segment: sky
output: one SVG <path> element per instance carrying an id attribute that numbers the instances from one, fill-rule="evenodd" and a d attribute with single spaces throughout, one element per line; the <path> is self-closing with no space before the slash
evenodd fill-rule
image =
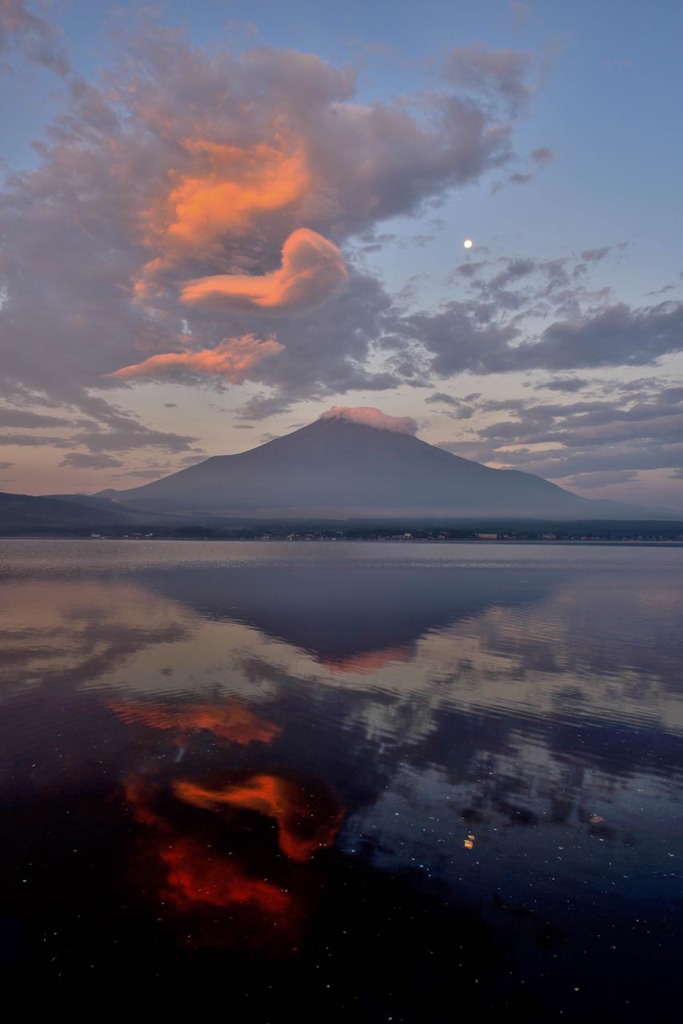
<path id="1" fill-rule="evenodd" d="M 683 6 L 679 0 L 535 0 L 384 0 L 326 5 L 318 1 L 226 0 L 96 3 L 86 0 L 0 0 L 0 490 L 33 494 L 87 492 L 138 486 L 214 455 L 244 451 L 313 421 L 332 407 L 368 407 L 416 422 L 421 439 L 490 466 L 533 472 L 581 495 L 683 510 L 683 137 L 681 133 Z"/>

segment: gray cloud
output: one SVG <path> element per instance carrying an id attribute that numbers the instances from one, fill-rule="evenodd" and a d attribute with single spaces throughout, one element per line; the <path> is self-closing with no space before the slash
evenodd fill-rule
<path id="1" fill-rule="evenodd" d="M 72 425 L 68 419 L 48 415 L 38 414 L 27 410 L 10 408 L 0 408 L 0 427 L 38 428 L 65 426 Z"/>
<path id="2" fill-rule="evenodd" d="M 597 262 L 603 260 L 610 251 L 610 247 L 608 246 L 581 251 L 581 259 L 587 262 Z"/>
<path id="3" fill-rule="evenodd" d="M 127 427 L 105 431 L 94 430 L 75 434 L 73 440 L 77 444 L 84 445 L 91 453 L 101 453 L 111 451 L 123 452 L 136 450 L 147 445 L 158 447 L 174 452 L 189 451 L 196 440 L 194 437 L 152 430 L 132 421 Z"/>
<path id="4" fill-rule="evenodd" d="M 8 434 L 0 434 L 0 446 L 11 446 L 34 447 L 50 446 L 58 448 L 70 448 L 74 447 L 73 441 L 62 436 L 56 435 L 22 434 L 16 433 Z"/>
<path id="5" fill-rule="evenodd" d="M 455 48 L 451 50 L 445 63 L 444 72 L 448 80 L 470 91 L 474 94 L 505 101 L 511 111 L 516 113 L 527 103 L 532 91 L 527 81 L 532 63 L 532 56 L 528 53 L 512 50 L 491 50 L 480 44 L 473 44 L 466 47 Z"/>
<path id="6" fill-rule="evenodd" d="M 60 76 L 66 76 L 70 70 L 70 65 L 60 33 L 55 26 L 46 19 L 28 10 L 25 0 L 0 0 L 0 55 L 9 54 L 14 49 L 18 49 L 26 60 L 44 67 Z"/>
<path id="7" fill-rule="evenodd" d="M 556 154 L 548 147 L 540 147 L 535 149 L 531 153 L 531 160 L 538 165 L 545 165 L 553 162 L 556 158 Z"/>
<path id="8" fill-rule="evenodd" d="M 589 382 L 587 378 L 575 377 L 567 378 L 554 378 L 546 381 L 540 382 L 534 385 L 535 390 L 546 390 L 570 393 L 576 392 L 582 390 L 587 386 Z"/>
<path id="9" fill-rule="evenodd" d="M 117 459 L 105 454 L 97 455 L 91 455 L 83 453 L 68 453 L 60 463 L 61 466 L 83 469 L 105 469 L 122 467 L 124 463 Z"/>
<path id="10" fill-rule="evenodd" d="M 606 382 L 605 390 L 611 397 L 564 404 L 534 403 L 520 400 L 474 400 L 474 413 L 478 426 L 476 440 L 442 444 L 448 450 L 478 460 L 519 469 L 562 482 L 564 486 L 590 489 L 636 480 L 639 471 L 682 468 L 683 462 L 683 388 L 679 386 L 661 387 L 657 381 L 640 380 L 621 385 Z M 506 418 L 492 423 L 482 423 L 481 417 L 497 411 L 507 413 Z"/>

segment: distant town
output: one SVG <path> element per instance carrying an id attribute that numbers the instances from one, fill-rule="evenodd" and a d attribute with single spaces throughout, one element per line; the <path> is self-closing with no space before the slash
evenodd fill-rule
<path id="1" fill-rule="evenodd" d="M 449 542 L 591 542 L 683 544 L 683 522 L 588 522 L 555 524 L 539 523 L 510 524 L 487 528 L 462 525 L 447 526 L 378 524 L 352 523 L 334 526 L 319 524 L 261 524 L 213 527 L 198 525 L 156 529 L 150 532 L 90 532 L 91 539 L 117 539 L 142 540 L 161 539 L 281 541 L 304 541 Z"/>

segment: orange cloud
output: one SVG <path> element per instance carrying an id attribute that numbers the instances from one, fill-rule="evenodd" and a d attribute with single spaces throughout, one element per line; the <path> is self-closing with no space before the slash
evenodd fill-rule
<path id="1" fill-rule="evenodd" d="M 214 811 L 226 806 L 251 810 L 275 819 L 278 827 L 278 842 L 283 853 L 294 861 L 306 861 L 318 850 L 332 845 L 344 813 L 326 792 L 312 793 L 310 784 L 305 786 L 291 780 L 268 774 L 256 774 L 239 783 L 229 784 L 219 789 L 212 789 L 187 781 L 174 782 L 174 792 L 181 800 L 194 806 Z"/>
<path id="2" fill-rule="evenodd" d="M 295 148 L 290 151 L 284 142 L 279 147 L 263 144 L 246 147 L 216 144 L 206 140 L 184 140 L 183 147 L 197 166 L 206 168 L 205 174 L 186 175 L 168 196 L 168 205 L 173 211 L 173 219 L 166 229 L 170 240 L 195 249 L 229 234 L 242 234 L 250 228 L 256 215 L 282 210 L 301 199 L 311 187 L 311 176 L 302 151 Z"/>
<path id="3" fill-rule="evenodd" d="M 290 233 L 282 249 L 282 264 L 279 270 L 262 276 L 239 275 L 216 275 L 195 279 L 184 284 L 181 294 L 182 301 L 207 308 L 272 315 L 299 311 L 319 304 L 340 288 L 348 280 L 348 273 L 342 253 L 334 244 L 310 229 L 300 228 Z"/>
<path id="4" fill-rule="evenodd" d="M 163 250 L 166 265 L 186 250 L 211 255 L 216 243 L 228 236 L 243 236 L 253 227 L 255 219 L 286 209 L 304 197 L 311 187 L 312 179 L 303 151 L 279 137 L 276 145 L 257 144 L 250 147 L 216 143 L 203 139 L 182 139 L 179 144 L 184 157 L 193 169 L 186 173 L 177 169 L 169 173 L 176 185 L 141 216 L 144 228 L 143 240 L 148 247 Z"/>
<path id="5" fill-rule="evenodd" d="M 272 338 L 262 341 L 251 334 L 240 337 L 230 338 L 218 344 L 215 348 L 196 351 L 173 352 L 156 354 L 139 363 L 126 366 L 104 376 L 125 379 L 142 377 L 155 378 L 165 377 L 177 370 L 185 371 L 197 375 L 222 377 L 234 384 L 240 384 L 249 377 L 253 369 L 266 358 L 275 355 L 284 350 L 284 346 Z"/>
<path id="6" fill-rule="evenodd" d="M 293 215 L 293 207 L 299 205 L 311 190 L 312 178 L 303 149 L 276 131 L 274 144 L 234 145 L 217 143 L 206 139 L 180 138 L 176 167 L 168 173 L 174 185 L 140 214 L 143 244 L 157 254 L 145 264 L 135 281 L 134 292 L 139 299 L 150 297 L 158 291 L 158 278 L 189 258 L 226 262 L 226 242 L 242 239 L 279 215 Z M 189 169 L 181 169 L 177 164 L 185 164 Z M 170 122 L 165 129 L 173 130 Z"/>

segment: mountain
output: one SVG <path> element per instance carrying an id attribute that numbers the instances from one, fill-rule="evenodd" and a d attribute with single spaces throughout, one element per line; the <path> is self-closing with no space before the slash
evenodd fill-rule
<path id="1" fill-rule="evenodd" d="M 104 491 L 101 496 L 141 509 L 171 513 L 224 515 L 246 517 L 335 518 L 350 517 L 363 518 L 433 517 L 458 518 L 495 516 L 566 519 L 589 518 L 628 519 L 657 516 L 654 510 L 582 498 L 534 475 L 512 470 L 496 470 L 457 456 L 418 439 L 403 428 L 408 421 L 382 415 L 375 410 L 333 410 L 315 422 L 254 449 L 239 454 L 216 456 L 149 484 L 123 491 Z M 373 417 L 351 417 L 344 413 L 374 412 L 382 426 L 372 425 Z"/>

